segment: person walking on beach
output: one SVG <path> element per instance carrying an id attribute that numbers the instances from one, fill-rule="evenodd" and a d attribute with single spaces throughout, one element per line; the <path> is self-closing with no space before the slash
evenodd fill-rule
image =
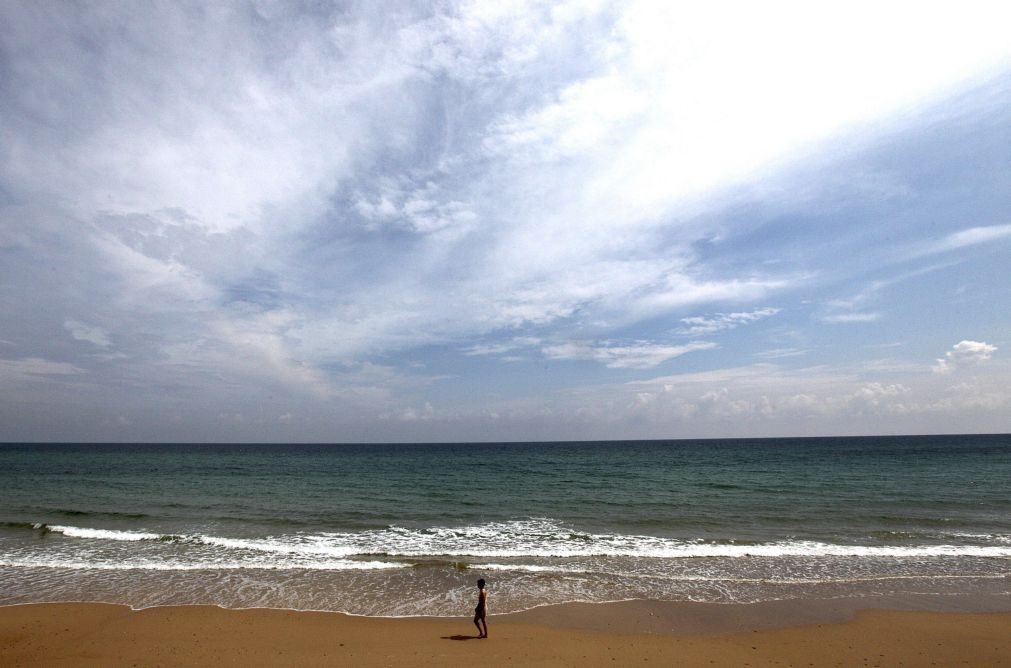
<path id="1" fill-rule="evenodd" d="M 479 638 L 487 638 L 488 634 L 486 617 L 487 613 L 487 591 L 485 591 L 485 580 L 480 578 L 477 582 L 477 586 L 479 590 L 479 597 L 477 605 L 475 609 L 474 623 L 479 632 Z"/>

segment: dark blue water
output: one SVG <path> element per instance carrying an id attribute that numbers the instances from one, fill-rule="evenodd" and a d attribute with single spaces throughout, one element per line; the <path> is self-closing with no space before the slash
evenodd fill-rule
<path id="1" fill-rule="evenodd" d="M 342 610 L 363 614 L 458 614 L 467 607 L 473 580 L 483 575 L 493 584 L 498 611 L 562 601 L 650 598 L 677 600 L 750 601 L 792 597 L 914 593 L 1008 593 L 1011 564 L 1011 435 L 517 444 L 292 445 L 0 445 L 0 602 L 51 600 L 111 600 L 139 606 L 190 602 Z"/>

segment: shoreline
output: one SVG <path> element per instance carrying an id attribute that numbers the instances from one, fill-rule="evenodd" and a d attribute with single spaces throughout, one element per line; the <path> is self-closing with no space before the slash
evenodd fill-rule
<path id="1" fill-rule="evenodd" d="M 737 602 L 647 599 L 630 599 L 603 601 L 569 601 L 541 604 L 526 609 L 491 613 L 498 620 L 586 630 L 600 630 L 599 611 L 622 611 L 623 618 L 637 621 L 617 624 L 631 634 L 640 631 L 639 622 L 646 622 L 645 616 L 673 619 L 691 616 L 714 622 L 713 631 L 718 633 L 757 623 L 766 629 L 820 622 L 845 621 L 861 610 L 878 609 L 906 612 L 935 612 L 972 613 L 1011 612 L 1011 592 L 980 594 L 976 592 L 939 593 L 857 594 L 832 597 L 788 598 Z M 340 610 L 275 606 L 235 606 L 205 602 L 186 602 L 137 606 L 126 602 L 94 599 L 0 602 L 0 611 L 9 608 L 54 605 L 113 605 L 135 612 L 164 608 L 213 608 L 231 611 L 265 611 L 332 614 L 353 618 L 391 620 L 436 620 L 459 619 L 458 615 L 424 614 L 385 615 L 362 614 Z M 696 632 L 702 629 L 696 625 L 691 627 Z"/>
<path id="2" fill-rule="evenodd" d="M 836 624 L 849 622 L 862 612 L 876 610 L 904 613 L 974 614 L 1011 613 L 1011 595 L 1003 594 L 982 595 L 950 594 L 861 596 L 830 598 L 785 599 L 746 603 L 640 600 L 593 603 L 572 602 L 538 607 L 523 611 L 499 615 L 497 619 L 582 631 L 683 636 L 705 636 L 756 630 L 773 630 L 823 624 Z"/>
<path id="3" fill-rule="evenodd" d="M 472 643 L 476 630 L 468 617 L 361 617 L 337 613 L 251 608 L 238 610 L 209 606 L 157 607 L 133 610 L 126 606 L 102 603 L 34 603 L 0 607 L 0 657 L 7 666 L 123 665 L 204 665 L 223 662 L 250 665 L 318 665 L 340 663 L 359 665 L 461 665 L 477 661 L 493 665 L 623 665 L 661 662 L 685 665 L 809 665 L 897 664 L 918 665 L 963 663 L 990 665 L 1011 663 L 1011 596 L 956 597 L 932 596 L 788 601 L 748 604 L 729 604 L 635 601 L 585 604 L 569 603 L 489 617 L 490 640 Z"/>

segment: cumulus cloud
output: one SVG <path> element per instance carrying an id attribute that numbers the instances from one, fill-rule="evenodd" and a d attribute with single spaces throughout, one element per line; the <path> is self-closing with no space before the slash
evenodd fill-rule
<path id="1" fill-rule="evenodd" d="M 872 406 L 878 406 L 884 402 L 892 398 L 908 394 L 910 390 L 908 387 L 900 383 L 892 384 L 886 384 L 879 382 L 873 382 L 865 384 L 848 398 L 851 400 Z"/>
<path id="2" fill-rule="evenodd" d="M 997 347 L 983 342 L 968 340 L 963 340 L 953 346 L 951 350 L 945 353 L 944 357 L 937 359 L 935 364 L 932 368 L 935 373 L 948 374 L 960 368 L 979 364 L 990 360 Z"/>

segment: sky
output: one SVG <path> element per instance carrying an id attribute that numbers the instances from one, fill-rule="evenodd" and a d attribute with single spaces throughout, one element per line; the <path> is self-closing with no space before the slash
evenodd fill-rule
<path id="1" fill-rule="evenodd" d="M 0 441 L 255 441 L 288 442 L 469 441 L 736 437 L 1011 431 L 1011 6 L 1002 2 L 695 3 L 583 0 L 548 2 L 41 2 L 0 2 Z"/>

